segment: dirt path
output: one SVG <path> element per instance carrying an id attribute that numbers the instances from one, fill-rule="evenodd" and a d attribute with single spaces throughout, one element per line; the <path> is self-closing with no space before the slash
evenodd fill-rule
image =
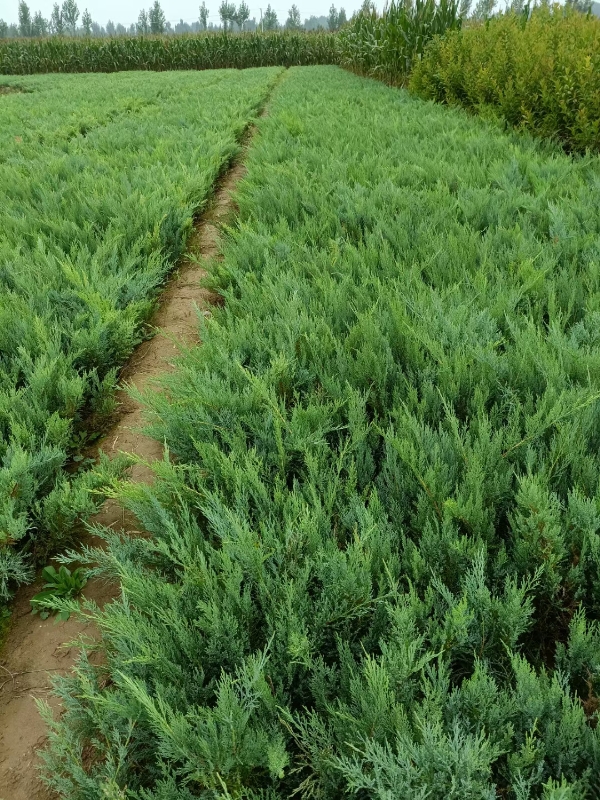
<path id="1" fill-rule="evenodd" d="M 94 628 L 72 618 L 66 622 L 55 624 L 52 619 L 44 621 L 30 613 L 30 598 L 42 588 L 39 582 L 18 592 L 13 609 L 11 626 L 0 657 L 0 800 L 50 800 L 56 796 L 43 786 L 37 775 L 37 751 L 45 744 L 46 732 L 33 698 L 47 698 L 56 710 L 58 701 L 49 694 L 52 674 L 70 669 L 77 654 L 77 648 L 66 648 L 63 644 L 81 636 L 94 636 Z M 241 156 L 232 163 L 217 183 L 210 206 L 198 221 L 187 246 L 192 259 L 184 259 L 161 296 L 160 305 L 150 322 L 158 333 L 136 349 L 122 372 L 122 382 L 143 391 L 155 377 L 173 369 L 173 359 L 179 351 L 179 342 L 188 345 L 198 342 L 197 308 L 206 309 L 216 299 L 199 284 L 206 273 L 201 263 L 218 256 L 219 228 L 234 211 L 230 194 L 245 173 L 243 157 L 254 132 L 253 127 L 247 131 Z M 122 452 L 134 453 L 149 462 L 163 458 L 162 445 L 138 432 L 143 423 L 143 406 L 121 390 L 117 397 L 119 405 L 114 425 L 104 438 L 100 446 L 109 456 Z M 107 501 L 94 521 L 128 531 L 135 530 L 135 524 L 114 501 Z M 97 580 L 87 583 L 84 595 L 102 605 L 114 596 L 114 589 Z M 131 475 L 134 481 L 148 482 L 152 479 L 152 472 L 143 465 L 134 465 Z"/>

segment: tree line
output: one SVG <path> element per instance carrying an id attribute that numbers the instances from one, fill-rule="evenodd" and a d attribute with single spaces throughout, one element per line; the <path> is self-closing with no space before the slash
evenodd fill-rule
<path id="1" fill-rule="evenodd" d="M 18 8 L 18 24 L 9 24 L 0 18 L 0 38 L 59 36 L 97 36 L 148 35 L 194 33 L 205 31 L 239 32 L 260 30 L 269 31 L 284 28 L 290 30 L 312 30 L 325 29 L 336 31 L 346 23 L 347 19 L 344 8 L 337 9 L 332 3 L 327 16 L 311 16 L 302 22 L 299 7 L 294 3 L 289 10 L 287 19 L 280 23 L 277 14 L 269 4 L 259 20 L 250 17 L 250 10 L 245 0 L 236 5 L 228 0 L 222 0 L 218 9 L 220 24 L 209 23 L 209 11 L 204 0 L 200 6 L 198 20 L 190 24 L 182 20 L 174 25 L 167 21 L 159 0 L 155 0 L 149 9 L 141 9 L 136 22 L 126 26 L 109 20 L 104 27 L 94 20 L 86 8 L 81 15 L 76 0 L 64 0 L 61 6 L 55 1 L 50 18 L 45 18 L 40 11 L 32 12 L 26 0 L 20 0 Z"/>

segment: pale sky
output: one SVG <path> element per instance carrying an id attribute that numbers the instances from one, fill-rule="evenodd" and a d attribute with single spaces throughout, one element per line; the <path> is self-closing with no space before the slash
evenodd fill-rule
<path id="1" fill-rule="evenodd" d="M 126 26 L 136 21 L 141 8 L 150 6 L 154 0 L 77 0 L 80 13 L 86 8 L 90 11 L 93 20 L 104 26 L 110 18 L 115 24 L 121 23 Z M 289 8 L 294 1 L 299 8 L 302 20 L 312 15 L 327 15 L 332 0 L 247 0 L 250 11 L 250 18 L 260 19 L 260 7 L 264 12 L 269 1 L 278 15 L 280 23 L 285 22 Z M 198 20 L 198 10 L 202 0 L 160 0 L 167 19 L 174 25 L 181 19 L 185 22 L 191 23 Z M 0 17 L 10 24 L 18 22 L 18 0 L 0 0 Z M 26 0 L 32 12 L 40 10 L 45 17 L 49 18 L 55 0 Z M 362 0 L 333 0 L 336 7 L 344 6 L 348 17 L 360 7 Z M 209 11 L 209 22 L 219 24 L 218 8 L 221 0 L 205 0 Z"/>

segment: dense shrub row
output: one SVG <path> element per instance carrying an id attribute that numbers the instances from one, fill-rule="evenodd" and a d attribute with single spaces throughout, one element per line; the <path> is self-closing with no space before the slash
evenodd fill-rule
<path id="1" fill-rule="evenodd" d="M 185 36 L 152 37 L 82 38 L 8 39 L 0 43 L 0 74 L 26 74 L 56 72 L 113 72 L 131 70 L 194 70 L 323 64 L 337 63 L 336 39 L 334 34 L 322 32 L 310 33 L 278 32 L 274 33 L 218 34 L 205 34 Z"/>
<path id="2" fill-rule="evenodd" d="M 72 484 L 63 469 L 70 455 L 77 453 L 91 431 L 81 415 L 106 412 L 118 370 L 142 335 L 141 327 L 151 308 L 153 295 L 184 248 L 195 210 L 201 208 L 224 162 L 238 150 L 237 140 L 279 70 L 200 74 L 36 77 L 19 81 L 27 92 L 2 96 L 0 114 L 0 414 L 0 600 L 5 600 L 13 584 L 28 578 L 31 552 L 40 557 L 57 546 L 79 513 L 95 505 L 87 490 L 95 481 L 89 474 Z"/>
<path id="3" fill-rule="evenodd" d="M 473 800 L 488 798 L 575 800 L 599 797 L 600 582 L 600 168 L 597 161 L 546 153 L 530 140 L 504 136 L 496 127 L 328 67 L 288 71 L 250 152 L 248 174 L 237 197 L 241 219 L 225 241 L 225 262 L 213 267 L 214 283 L 226 301 L 203 326 L 203 347 L 192 349 L 151 402 L 154 435 L 166 442 L 177 461 L 159 464 L 154 488 L 125 484 L 119 493 L 151 536 L 133 540 L 108 535 L 109 552 L 98 554 L 104 574 L 122 581 L 122 596 L 101 613 L 89 608 L 103 633 L 101 667 L 82 659 L 77 674 L 59 682 L 66 713 L 54 727 L 47 778 L 68 800 L 144 800 L 338 798 Z"/>
<path id="4" fill-rule="evenodd" d="M 493 110 L 510 124 L 538 135 L 556 139 L 572 150 L 600 149 L 600 19 L 556 6 L 535 9 L 527 22 L 526 16 L 513 14 L 500 15 L 483 24 L 469 26 L 436 39 L 429 46 L 423 59 L 417 64 L 410 82 L 410 89 L 422 97 L 450 104 L 459 104 L 473 111 Z"/>

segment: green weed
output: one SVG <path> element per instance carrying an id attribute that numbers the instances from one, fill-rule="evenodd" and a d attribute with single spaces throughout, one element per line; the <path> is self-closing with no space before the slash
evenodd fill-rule
<path id="1" fill-rule="evenodd" d="M 56 608 L 57 601 L 76 598 L 81 592 L 88 581 L 83 568 L 78 568 L 72 571 L 63 565 L 58 570 L 51 565 L 44 568 L 42 572 L 42 578 L 45 582 L 42 590 L 31 598 L 32 614 L 38 613 L 42 619 L 47 619 Z M 57 610 L 57 621 L 69 620 L 70 612 L 66 610 Z"/>

